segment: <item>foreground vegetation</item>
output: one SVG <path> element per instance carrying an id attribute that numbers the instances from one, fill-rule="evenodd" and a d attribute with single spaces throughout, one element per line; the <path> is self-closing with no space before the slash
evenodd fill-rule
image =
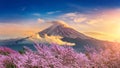
<path id="1" fill-rule="evenodd" d="M 26 47 L 24 47 L 24 51 L 22 51 L 18 52 L 6 47 L 0 47 L 0 68 L 119 68 L 120 66 L 120 46 L 116 44 L 113 46 L 106 47 L 106 49 L 105 50 L 99 49 L 99 52 L 92 48 L 86 47 L 84 48 L 86 48 L 86 52 L 85 53 L 79 52 L 79 53 L 74 50 L 73 48 L 66 46 L 60 46 L 53 44 L 52 44 L 49 46 L 48 46 L 41 44 L 36 44 L 35 47 L 37 51 L 33 51 L 30 49 Z"/>

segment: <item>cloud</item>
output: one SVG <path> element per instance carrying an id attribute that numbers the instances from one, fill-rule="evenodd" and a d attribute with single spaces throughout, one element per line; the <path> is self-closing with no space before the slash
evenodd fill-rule
<path id="1" fill-rule="evenodd" d="M 84 18 L 76 18 L 75 17 L 74 22 L 78 23 L 82 22 L 86 20 L 85 16 Z"/>
<path id="2" fill-rule="evenodd" d="M 49 44 L 53 43 L 61 45 L 65 45 L 74 46 L 75 44 L 76 43 L 65 42 L 61 40 L 63 38 L 60 36 L 49 36 L 46 34 L 44 38 L 40 37 L 38 33 L 37 36 L 36 34 L 33 38 L 32 36 L 32 40 L 33 40 L 38 43 L 49 43 Z"/>
<path id="3" fill-rule="evenodd" d="M 66 27 L 71 27 L 67 24 L 68 23 L 62 20 L 56 20 L 54 21 L 48 21 L 47 23 L 53 24 L 56 25 L 62 25 Z"/>
<path id="4" fill-rule="evenodd" d="M 49 11 L 51 12 L 47 12 L 47 14 L 51 14 L 60 13 L 62 11 Z"/>
<path id="5" fill-rule="evenodd" d="M 61 19 L 68 22 L 69 23 L 73 23 L 74 27 L 78 26 L 79 24 L 79 27 L 83 27 L 81 28 L 88 31 L 92 30 L 90 31 L 97 31 L 110 32 L 111 34 L 111 31 L 115 31 L 118 27 L 120 25 L 119 21 L 120 23 L 120 18 L 119 20 L 120 16 L 120 11 L 118 10 L 106 10 L 100 13 L 95 14 L 97 13 L 94 14 L 83 14 L 75 12 L 76 13 L 67 13 L 60 16 L 58 17 Z M 75 24 L 76 23 L 78 24 Z"/>
<path id="6" fill-rule="evenodd" d="M 76 13 L 66 13 L 68 14 L 64 14 L 63 17 L 75 17 L 76 15 Z"/>
<path id="7" fill-rule="evenodd" d="M 108 10 L 102 10 L 101 12 L 89 14 L 82 14 L 78 12 L 68 13 L 66 13 L 58 17 L 58 19 L 60 19 L 66 21 L 66 22 L 77 30 L 81 32 L 96 32 L 106 34 L 106 36 L 104 35 L 96 34 L 98 33 L 89 33 L 89 35 L 91 34 L 91 36 L 93 36 L 97 38 L 105 39 L 110 40 L 114 40 L 120 38 L 120 18 L 119 20 L 120 16 L 120 9 L 108 9 L 110 10 L 106 9 Z M 88 36 L 88 33 L 87 34 Z"/>
<path id="8" fill-rule="evenodd" d="M 85 32 L 83 33 L 94 38 L 96 38 L 102 40 L 108 40 L 109 38 L 109 42 L 110 41 L 114 39 L 114 37 L 104 32 L 103 33 L 99 31 L 93 31 L 89 32 Z"/>
<path id="9" fill-rule="evenodd" d="M 8 37 L 11 38 L 22 38 L 28 36 L 29 36 L 38 32 L 44 29 L 49 26 L 49 25 L 45 23 L 45 25 L 43 22 L 43 25 L 40 21 L 39 24 L 37 20 L 31 20 L 27 21 L 22 21 L 15 23 L 14 22 L 12 23 L 7 22 L 9 23 L 0 23 L 0 38 L 8 39 Z M 5 28 L 8 27 L 10 28 Z"/>
<path id="10" fill-rule="evenodd" d="M 36 20 L 39 22 L 37 23 L 41 23 L 45 22 L 45 20 L 40 18 Z"/>
<path id="11" fill-rule="evenodd" d="M 76 13 L 67 13 L 60 16 L 59 17 L 60 19 L 73 23 L 80 23 L 86 20 L 87 20 L 87 19 L 86 15 L 78 13 L 74 12 Z"/>
<path id="12" fill-rule="evenodd" d="M 36 16 L 38 17 L 42 15 L 39 13 L 34 13 L 31 15 Z"/>
<path id="13" fill-rule="evenodd" d="M 95 36 L 93 35 L 98 36 L 108 36 L 106 34 L 98 32 L 83 32 L 86 34 L 91 35 Z"/>

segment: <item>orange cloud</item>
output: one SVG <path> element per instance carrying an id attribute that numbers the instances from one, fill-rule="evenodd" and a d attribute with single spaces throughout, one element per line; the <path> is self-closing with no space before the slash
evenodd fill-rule
<path id="1" fill-rule="evenodd" d="M 16 24 L 12 23 L 11 24 L 7 23 L 0 23 L 0 38 L 12 38 L 25 37 L 33 34 L 34 33 L 41 31 L 41 27 L 40 29 L 39 24 L 33 24 L 35 23 L 27 24 L 23 24 L 25 23 L 20 24 Z"/>
<path id="2" fill-rule="evenodd" d="M 36 42 L 39 43 L 39 42 L 42 43 L 50 43 L 48 44 L 53 43 L 61 45 L 65 45 L 74 46 L 75 44 L 76 43 L 65 42 L 61 40 L 63 38 L 60 36 L 49 36 L 46 34 L 44 38 L 43 38 L 38 35 L 34 35 L 31 39 Z"/>
<path id="3" fill-rule="evenodd" d="M 120 39 L 120 18 L 119 20 L 120 16 L 120 9 L 112 9 L 110 10 L 105 10 L 98 13 L 93 14 L 89 14 L 73 13 L 68 13 L 61 16 L 60 17 L 61 19 L 66 21 L 71 23 L 67 23 L 73 26 L 71 27 L 73 27 L 77 30 L 81 32 L 96 32 L 106 34 L 106 36 L 102 37 L 103 35 L 100 36 L 99 34 L 99 36 L 93 35 L 94 37 L 108 40 L 113 40 L 111 41 L 118 39 Z M 87 35 L 91 35 L 89 34 L 91 33 L 87 34 Z M 75 23 L 78 22 L 80 23 Z"/>

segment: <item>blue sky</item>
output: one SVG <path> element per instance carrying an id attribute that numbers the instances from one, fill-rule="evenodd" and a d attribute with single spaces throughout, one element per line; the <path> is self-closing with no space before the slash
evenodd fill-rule
<path id="1" fill-rule="evenodd" d="M 120 7 L 120 0 L 68 0 L 70 1 L 66 0 L 0 0 L 0 22 L 4 23 L 9 22 L 9 23 L 15 21 L 24 20 L 35 19 L 39 17 L 43 18 L 52 17 L 62 14 L 70 12 L 88 13 L 91 13 L 98 12 L 105 9 L 117 8 Z M 48 13 L 51 12 L 51 14 Z"/>
<path id="2" fill-rule="evenodd" d="M 25 37 L 33 34 L 42 30 L 50 25 L 51 24 L 47 22 L 50 21 L 56 20 L 59 22 L 61 22 L 57 20 L 65 21 L 63 22 L 66 23 L 74 28 L 80 32 L 84 33 L 85 34 L 99 39 L 112 40 L 120 40 L 120 19 L 120 0 L 0 0 L 0 39 L 12 38 L 23 37 L 23 36 Z"/>

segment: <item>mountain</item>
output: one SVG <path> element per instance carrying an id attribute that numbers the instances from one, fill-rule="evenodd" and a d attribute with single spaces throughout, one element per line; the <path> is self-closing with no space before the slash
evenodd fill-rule
<path id="1" fill-rule="evenodd" d="M 66 27 L 66 24 L 62 24 L 57 22 L 58 23 L 54 22 L 56 23 L 46 29 L 40 32 L 39 33 L 40 36 L 43 37 L 47 34 L 47 35 L 52 36 L 62 36 L 62 38 L 63 36 L 62 41 L 69 42 L 77 44 L 76 45 L 72 47 L 76 49 L 76 50 L 80 50 L 78 49 L 82 50 L 83 49 L 84 51 L 84 47 L 87 46 L 97 48 L 104 48 L 106 45 L 110 45 L 114 43 L 112 42 L 100 40 L 90 37 L 87 36 L 83 34 L 68 26 L 68 24 Z"/>
<path id="2" fill-rule="evenodd" d="M 57 24 L 54 24 L 48 28 L 40 32 L 39 31 L 39 35 L 43 37 L 46 33 L 49 37 L 51 35 L 56 36 L 60 36 L 70 38 L 75 38 L 88 39 L 92 38 L 91 39 L 93 38 L 83 35 L 85 34 L 80 33 L 74 29 L 70 27 L 65 25 L 66 24 L 59 23 L 55 23 Z"/>
<path id="3" fill-rule="evenodd" d="M 36 34 L 43 38 L 44 38 L 46 34 L 49 36 L 59 36 L 63 37 L 60 39 L 65 42 L 73 43 L 76 45 L 74 46 L 72 47 L 78 51 L 83 51 L 85 50 L 84 47 L 87 46 L 94 48 L 103 48 L 108 45 L 112 45 L 116 44 L 113 42 L 105 41 L 96 39 L 85 35 L 77 31 L 73 28 L 63 23 L 59 22 L 53 22 L 55 23 L 51 26 L 47 28 L 42 31 L 35 34 L 36 36 Z M 13 39 L 4 40 L 0 40 L 0 45 L 6 46 L 11 48 L 14 49 L 18 50 L 22 49 L 23 46 L 27 46 L 33 49 L 33 46 L 34 42 L 28 38 L 32 38 L 32 36 L 28 36 L 30 37 L 21 38 Z"/>

